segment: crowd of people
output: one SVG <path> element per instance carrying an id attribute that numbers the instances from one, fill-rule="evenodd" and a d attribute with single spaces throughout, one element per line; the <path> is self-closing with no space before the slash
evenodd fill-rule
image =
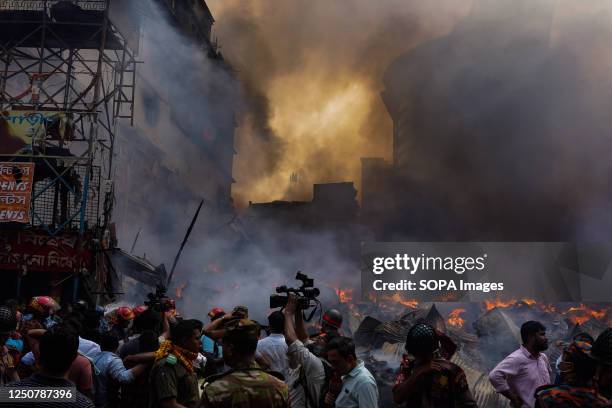
<path id="1" fill-rule="evenodd" d="M 521 335 L 522 345 L 498 364 L 489 374 L 489 379 L 495 390 L 510 400 L 511 406 L 519 408 L 582 407 L 612 407 L 612 329 L 608 328 L 595 339 L 587 333 L 578 333 L 567 344 L 561 344 L 563 351 L 553 368 L 544 352 L 549 348 L 545 325 L 536 321 L 527 321 L 521 327 Z"/>
<path id="2" fill-rule="evenodd" d="M 83 301 L 60 306 L 51 297 L 34 297 L 24 306 L 15 301 L 6 301 L 0 308 L 0 340 L 3 344 L 0 365 L 0 386 L 12 389 L 62 387 L 76 389 L 73 401 L 0 403 L 5 406 L 128 408 L 208 407 L 221 408 L 289 407 L 296 408 L 378 408 L 381 399 L 376 379 L 357 355 L 354 340 L 342 335 L 342 314 L 332 308 L 324 312 L 317 333 L 309 333 L 296 295 L 290 294 L 285 307 L 270 314 L 266 326 L 250 319 L 247 306 L 237 306 L 227 314 L 221 307 L 208 312 L 208 321 L 180 318 L 173 309 L 142 306 L 117 308 L 108 313 Z M 612 329 L 608 329 L 595 339 L 582 332 L 563 346 L 563 355 L 552 366 L 544 353 L 548 346 L 545 327 L 540 322 L 528 321 L 521 326 L 522 345 L 494 368 L 488 376 L 495 390 L 509 400 L 512 407 L 610 407 L 612 395 Z M 447 335 L 421 320 L 415 323 L 407 332 L 404 355 L 391 393 L 395 406 L 434 408 L 478 407 L 463 370 L 451 360 L 458 347 Z"/>

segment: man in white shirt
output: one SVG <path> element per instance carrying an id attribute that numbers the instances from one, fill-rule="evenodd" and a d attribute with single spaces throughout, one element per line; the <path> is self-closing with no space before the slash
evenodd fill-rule
<path id="1" fill-rule="evenodd" d="M 86 357 L 91 360 L 94 356 L 98 355 L 102 351 L 99 345 L 93 341 L 78 337 L 78 353 Z M 22 363 L 27 366 L 31 366 L 35 364 L 35 357 L 32 351 L 30 351 L 23 356 L 21 360 Z M 33 329 L 29 331 L 29 335 L 36 337 L 42 336 L 46 331 L 45 329 Z"/>
<path id="2" fill-rule="evenodd" d="M 270 333 L 266 338 L 258 341 L 256 353 L 256 359 L 259 363 L 273 371 L 281 373 L 286 380 L 288 363 L 287 354 L 288 347 L 283 333 L 285 317 L 281 311 L 275 311 L 268 316 L 268 320 Z"/>

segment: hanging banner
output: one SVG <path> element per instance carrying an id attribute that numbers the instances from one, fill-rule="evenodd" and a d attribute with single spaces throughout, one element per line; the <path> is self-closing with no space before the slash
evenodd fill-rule
<path id="1" fill-rule="evenodd" d="M 63 233 L 56 236 L 51 236 L 41 231 L 0 231 L 0 270 L 22 270 L 26 267 L 28 271 L 54 271 L 66 273 L 74 273 L 84 268 L 89 269 L 91 265 L 91 252 L 87 244 L 90 241 L 86 238 L 79 240 L 78 233 Z"/>
<path id="2" fill-rule="evenodd" d="M 29 151 L 31 144 L 35 141 L 47 138 L 55 140 L 71 140 L 73 137 L 72 127 L 68 125 L 66 114 L 64 112 L 52 111 L 10 110 L 10 111 L 0 111 L 0 154 L 17 154 Z"/>
<path id="3" fill-rule="evenodd" d="M 34 163 L 0 162 L 0 222 L 9 222 L 30 223 L 30 205 L 33 186 Z"/>

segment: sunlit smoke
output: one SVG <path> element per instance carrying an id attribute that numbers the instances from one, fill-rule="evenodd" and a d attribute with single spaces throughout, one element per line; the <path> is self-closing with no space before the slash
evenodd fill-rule
<path id="1" fill-rule="evenodd" d="M 313 182 L 360 181 L 360 157 L 367 156 L 391 157 L 392 124 L 380 98 L 382 73 L 388 64 L 402 52 L 418 43 L 449 31 L 458 18 L 466 13 L 470 2 L 445 0 L 433 2 L 388 0 L 380 1 L 358 0 L 350 3 L 321 1 L 283 1 L 261 0 L 248 2 L 211 0 L 207 2 L 217 20 L 215 31 L 223 45 L 223 54 L 234 64 L 251 95 L 238 132 L 235 174 L 236 184 L 233 190 L 234 201 L 241 206 L 247 201 L 268 201 L 276 199 L 309 199 Z"/>

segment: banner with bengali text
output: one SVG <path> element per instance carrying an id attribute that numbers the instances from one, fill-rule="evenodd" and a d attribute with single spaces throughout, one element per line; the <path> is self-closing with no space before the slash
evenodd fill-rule
<path id="1" fill-rule="evenodd" d="M 0 222 L 7 222 L 30 223 L 30 205 L 33 187 L 34 163 L 4 162 L 0 162 Z"/>

